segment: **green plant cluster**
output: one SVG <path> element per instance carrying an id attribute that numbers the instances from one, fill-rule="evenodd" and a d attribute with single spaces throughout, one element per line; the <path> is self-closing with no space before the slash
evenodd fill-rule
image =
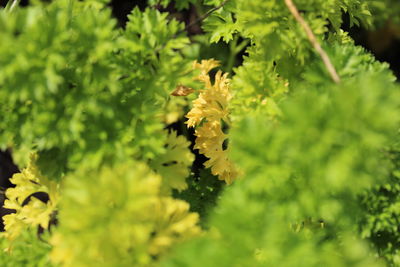
<path id="1" fill-rule="evenodd" d="M 400 114 L 400 88 L 387 63 L 379 62 L 363 48 L 359 47 L 341 27 L 346 16 L 352 25 L 373 28 L 400 17 L 400 2 L 391 0 L 292 0 L 332 63 L 341 81 L 334 82 L 326 64 L 312 45 L 303 27 L 291 13 L 285 1 L 269 0 L 161 0 L 149 0 L 146 9 L 133 8 L 124 28 L 118 28 L 107 1 L 58 0 L 49 2 L 33 1 L 25 8 L 10 4 L 0 11 L 0 149 L 10 148 L 22 172 L 13 178 L 16 187 L 6 191 L 5 207 L 16 209 L 15 213 L 5 216 L 6 232 L 0 235 L 0 266 L 400 266 L 400 148 L 399 144 Z M 237 176 L 231 186 L 220 180 L 202 165 L 206 160 L 195 147 L 199 144 L 216 158 L 210 162 L 227 171 L 234 165 Z M 196 9 L 204 33 L 188 37 L 185 25 L 168 12 L 172 5 L 178 13 Z M 218 58 L 229 77 L 207 73 L 219 63 L 210 61 L 194 64 L 200 74 L 193 80 L 193 60 Z M 186 115 L 193 106 L 197 104 L 190 114 L 192 121 L 202 114 L 193 133 L 185 126 Z M 217 115 L 214 121 L 207 119 L 221 113 L 225 119 L 221 125 Z M 179 88 L 187 90 L 177 97 L 172 92 Z M 37 195 L 46 192 L 47 200 Z M 206 90 L 216 90 L 211 94 L 205 94 Z"/>
<path id="2" fill-rule="evenodd" d="M 400 23 L 400 16 L 398 15 L 400 11 L 400 7 L 398 2 L 395 0 L 389 0 L 381 1 L 371 0 L 367 2 L 370 5 L 371 11 L 374 16 L 373 17 L 375 26 L 380 26 L 386 22 L 387 20 L 392 21 L 398 24 Z"/>
<path id="3" fill-rule="evenodd" d="M 357 222 L 365 212 L 356 197 L 375 184 L 383 182 L 389 174 L 390 161 L 377 151 L 393 141 L 399 122 L 399 88 L 374 69 L 370 71 L 359 71 L 356 75 L 345 80 L 339 85 L 325 83 L 323 88 L 309 82 L 307 88 L 300 89 L 280 105 L 282 119 L 277 122 L 269 119 L 265 113 L 244 116 L 230 131 L 232 151 L 232 156 L 245 174 L 242 180 L 226 190 L 210 222 L 213 228 L 210 235 L 185 247 L 182 254 L 182 247 L 168 266 L 206 266 L 217 260 L 217 265 L 239 266 L 299 266 L 380 266 L 368 252 L 368 246 L 357 234 Z M 341 55 L 346 58 L 354 56 L 356 51 L 343 47 L 340 51 L 352 53 Z M 194 259 L 193 251 L 204 251 Z M 181 255 L 188 253 L 188 258 L 181 259 Z M 391 222 L 391 227 L 398 227 L 396 222 Z"/>
<path id="4" fill-rule="evenodd" d="M 400 189 L 399 173 L 400 167 L 400 150 L 397 141 L 395 144 L 388 148 L 386 154 L 393 164 L 389 178 L 383 185 L 375 186 L 370 191 L 361 195 L 360 199 L 364 212 L 361 217 L 362 219 L 360 226 L 361 236 L 370 240 L 374 245 L 377 250 L 379 255 L 389 261 L 395 266 L 400 265 L 400 253 L 399 249 L 400 241 L 399 229 L 400 211 L 400 201 L 399 197 Z"/>
<path id="5" fill-rule="evenodd" d="M 1 48 L 4 54 L 0 61 L 4 68 L 0 75 L 1 129 L 8 129 L 0 134 L 2 148 L 12 146 L 18 163 L 23 165 L 32 149 L 38 152 L 40 156 L 39 165 L 48 176 L 57 179 L 61 174 L 75 169 L 84 162 L 91 167 L 97 167 L 105 162 L 116 161 L 132 156 L 143 159 L 150 159 L 164 152 L 163 146 L 167 140 L 163 131 L 163 117 L 169 91 L 173 88 L 189 61 L 174 51 L 188 45 L 188 39 L 177 32 L 183 29 L 183 25 L 174 20 L 169 21 L 166 14 L 162 14 L 155 10 L 148 9 L 143 13 L 136 9 L 132 11 L 125 32 L 119 32 L 116 28 L 116 21 L 111 18 L 111 10 L 104 7 L 100 2 L 58 1 L 49 5 L 39 4 L 10 13 L 1 12 Z"/>
<path id="6" fill-rule="evenodd" d="M 0 246 L 1 250 L 0 265 L 7 267 L 23 266 L 36 267 L 41 267 L 52 266 L 50 261 L 49 254 L 51 250 L 51 246 L 47 243 L 39 239 L 37 233 L 36 229 L 31 229 L 24 232 L 13 244 L 12 253 L 9 252 L 9 244 L 6 239 L 2 239 Z"/>

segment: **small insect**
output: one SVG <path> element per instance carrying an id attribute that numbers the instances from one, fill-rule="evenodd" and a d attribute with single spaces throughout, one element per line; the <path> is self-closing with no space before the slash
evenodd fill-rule
<path id="1" fill-rule="evenodd" d="M 173 96 L 186 96 L 196 91 L 194 89 L 180 84 L 180 85 L 177 86 L 171 94 Z"/>

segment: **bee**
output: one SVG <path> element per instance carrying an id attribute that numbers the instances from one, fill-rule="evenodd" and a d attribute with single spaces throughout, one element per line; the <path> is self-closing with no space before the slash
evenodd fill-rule
<path id="1" fill-rule="evenodd" d="M 179 84 L 174 90 L 171 94 L 173 96 L 187 96 L 196 91 L 192 88 Z"/>

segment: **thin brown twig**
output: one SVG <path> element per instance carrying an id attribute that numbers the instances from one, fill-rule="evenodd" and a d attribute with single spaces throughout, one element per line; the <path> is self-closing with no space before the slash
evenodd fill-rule
<path id="1" fill-rule="evenodd" d="M 340 78 L 335 69 L 329 57 L 323 49 L 317 40 L 310 27 L 300 14 L 298 10 L 292 1 L 293 0 L 285 0 L 285 3 L 288 8 L 294 17 L 303 28 L 305 31 L 308 38 L 310 42 L 313 46 L 314 48 L 320 56 L 330 75 L 332 79 L 335 83 L 339 83 L 340 82 Z"/>
<path id="2" fill-rule="evenodd" d="M 184 31 L 186 31 L 193 26 L 197 24 L 205 19 L 209 16 L 214 12 L 223 7 L 229 0 L 224 0 L 221 4 L 209 10 L 203 15 L 194 21 L 189 24 L 185 27 Z"/>
<path id="3" fill-rule="evenodd" d="M 224 0 L 221 4 L 209 10 L 203 15 L 194 21 L 189 24 L 183 29 L 177 32 L 173 35 L 171 39 L 174 39 L 178 37 L 178 35 L 179 35 L 185 32 L 191 27 L 197 24 L 205 19 L 209 16 L 214 12 L 223 7 L 229 0 Z M 165 48 L 165 47 L 167 43 L 164 43 L 163 45 L 155 50 L 155 52 L 157 52 Z"/>
<path id="4" fill-rule="evenodd" d="M 156 4 L 155 2 L 155 4 L 151 6 L 152 8 L 157 9 L 159 8 L 161 4 L 161 0 L 158 0 Z"/>

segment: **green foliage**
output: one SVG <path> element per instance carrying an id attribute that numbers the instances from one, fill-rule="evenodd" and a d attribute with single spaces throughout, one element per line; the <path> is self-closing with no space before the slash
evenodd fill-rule
<path id="1" fill-rule="evenodd" d="M 373 0 L 369 0 L 368 3 L 374 16 L 374 22 L 375 26 L 381 26 L 388 20 L 392 21 L 398 24 L 400 23 L 400 18 L 399 14 L 400 10 L 400 2 L 396 0 L 387 0 L 381 1 Z"/>
<path id="2" fill-rule="evenodd" d="M 311 51 L 311 47 L 303 30 L 290 14 L 283 1 L 237 1 L 228 1 L 226 5 L 207 19 L 203 28 L 209 33 L 211 42 L 216 42 L 221 39 L 227 41 L 231 40 L 233 34 L 239 35 L 243 38 L 249 38 L 252 44 L 246 51 L 248 55 L 244 57 L 243 65 L 235 70 L 236 74 L 233 78 L 233 83 L 237 90 L 237 96 L 234 100 L 240 107 L 239 114 L 247 111 L 248 106 L 252 109 L 257 109 L 262 101 L 258 96 L 269 95 L 277 101 L 286 93 L 284 85 L 287 80 L 294 83 L 305 69 L 304 67 L 315 54 Z M 338 1 L 334 0 L 324 1 L 295 1 L 298 9 L 305 12 L 304 17 L 319 40 L 323 39 L 326 34 L 339 36 L 341 42 L 345 36 L 340 28 L 342 21 L 342 12 L 349 14 L 351 24 L 371 25 L 372 17 L 368 7 L 368 3 L 361 1 Z M 268 106 L 271 111 L 271 116 L 277 116 L 277 112 L 274 102 L 270 101 Z M 387 2 L 385 7 L 390 6 Z"/>
<path id="3" fill-rule="evenodd" d="M 396 78 L 393 75 L 388 69 L 388 64 L 377 62 L 371 54 L 367 53 L 363 47 L 355 46 L 352 42 L 344 45 L 340 45 L 336 43 L 326 49 L 330 55 L 334 64 L 338 69 L 338 74 L 345 79 L 350 79 L 355 76 L 361 76 L 360 72 L 377 75 L 387 82 L 394 82 Z M 314 60 L 306 71 L 301 76 L 307 81 L 322 86 L 326 83 L 326 79 L 329 79 L 329 75 L 325 67 L 320 60 Z"/>
<path id="4" fill-rule="evenodd" d="M 384 185 L 376 186 L 370 191 L 361 195 L 361 202 L 364 208 L 363 219 L 360 225 L 362 237 L 370 239 L 378 250 L 379 255 L 395 266 L 400 265 L 400 239 L 399 232 L 400 206 L 400 177 L 399 173 L 400 167 L 400 153 L 398 142 L 387 151 L 388 157 L 393 161 L 393 169 L 389 179 Z"/>
<path id="5" fill-rule="evenodd" d="M 400 90 L 389 79 L 375 71 L 362 71 L 360 67 L 357 75 L 343 79 L 341 84 L 336 85 L 325 82 L 323 87 L 317 83 L 306 82 L 307 88 L 296 90 L 292 96 L 281 104 L 282 119 L 278 122 L 271 121 L 265 114 L 246 115 L 230 129 L 232 156 L 244 173 L 243 181 L 226 190 L 209 224 L 211 230 L 208 236 L 177 250 L 176 256 L 169 260 L 165 266 L 204 266 L 213 262 L 220 266 L 263 266 L 267 263 L 275 266 L 381 266 L 380 262 L 374 258 L 367 245 L 357 234 L 357 222 L 364 212 L 356 197 L 376 183 L 382 183 L 389 174 L 390 164 L 378 151 L 389 145 L 395 136 L 399 124 Z M 341 47 L 343 53 L 351 52 L 355 62 L 364 61 L 370 56 Z M 386 219 L 395 221 L 385 223 L 388 227 L 397 228 L 396 215 L 389 214 Z M 324 226 L 316 231 L 314 222 L 322 221 Z M 202 251 L 201 256 L 193 257 L 194 251 Z"/>
<path id="6" fill-rule="evenodd" d="M 110 10 L 105 8 L 98 9 L 80 2 L 64 0 L 55 2 L 47 6 L 36 6 L 20 10 L 16 13 L 1 13 L 2 36 L 1 48 L 4 53 L 2 60 L 4 68 L 0 75 L 1 121 L 0 128 L 9 130 L 0 133 L 1 147 L 9 145 L 15 147 L 17 160 L 22 164 L 27 157 L 26 151 L 33 149 L 39 152 L 43 171 L 50 177 L 57 178 L 63 173 L 80 166 L 83 160 L 89 165 L 94 167 L 111 160 L 117 160 L 132 156 L 143 158 L 152 158 L 163 151 L 162 146 L 167 138 L 163 131 L 162 114 L 168 91 L 175 86 L 187 62 L 175 50 L 184 47 L 187 43 L 187 39 L 173 36 L 183 27 L 175 21 L 168 21 L 166 15 L 150 9 L 143 13 L 137 9 L 133 10 L 125 33 L 119 33 L 115 28 L 115 21 L 110 18 Z"/>
<path id="7" fill-rule="evenodd" d="M 15 239 L 10 250 L 9 244 L 5 239 L 1 239 L 0 246 L 1 250 L 2 250 L 0 258 L 0 265 L 6 267 L 24 266 L 31 267 L 49 267 L 54 265 L 50 262 L 49 254 L 51 247 L 49 244 L 43 241 L 45 237 L 42 236 L 42 240 L 38 239 L 37 231 L 32 229 L 28 230 L 25 230 L 22 235 Z"/>
<path id="8" fill-rule="evenodd" d="M 163 191 L 168 193 L 172 189 L 176 189 L 181 191 L 187 188 L 188 186 L 185 180 L 189 176 L 190 172 L 188 168 L 191 166 L 194 159 L 194 157 L 190 150 L 188 149 L 189 143 L 184 136 L 177 136 L 176 132 L 170 132 L 165 147 L 166 152 L 156 158 L 150 162 L 150 166 L 158 172 L 163 178 Z"/>
<path id="9" fill-rule="evenodd" d="M 1 135 L 2 146 L 13 145 L 23 149 L 35 149 L 49 153 L 54 149 L 59 149 L 63 152 L 76 147 L 77 142 L 83 150 L 92 151 L 97 148 L 95 143 L 101 143 L 101 129 L 93 127 L 86 129 L 86 120 L 96 121 L 99 126 L 106 122 L 107 114 L 111 115 L 111 110 L 101 107 L 106 98 L 113 98 L 119 90 L 113 80 L 116 76 L 110 63 L 109 56 L 113 46 L 114 35 L 112 31 L 116 23 L 110 19 L 110 11 L 105 9 L 100 12 L 94 8 L 84 8 L 80 2 L 59 1 L 46 7 L 38 6 L 27 9 L 20 9 L 16 14 L 1 12 L 2 36 L 1 49 L 4 54 L 1 61 L 4 68 L 0 76 L 1 92 L 1 128 L 7 128 L 13 136 Z M 82 138 L 82 132 L 91 137 L 91 141 Z M 52 153 L 53 157 L 56 161 L 58 153 Z M 46 129 L 55 129 L 50 134 Z M 82 73 L 90 74 L 83 78 Z M 104 132 L 103 139 L 108 136 Z M 64 163 L 57 166 L 64 167 Z"/>
<path id="10" fill-rule="evenodd" d="M 176 8 L 179 10 L 185 9 L 189 8 L 189 5 L 197 2 L 197 0 L 179 0 L 175 1 L 167 0 L 150 0 L 148 1 L 150 5 L 156 5 L 158 4 L 164 7 L 166 7 L 170 4 L 173 3 L 175 8 Z"/>
<path id="11" fill-rule="evenodd" d="M 223 188 L 223 182 L 217 179 L 217 177 L 211 174 L 209 170 L 201 170 L 198 176 L 188 178 L 188 189 L 181 192 L 174 192 L 176 197 L 182 199 L 186 201 L 190 204 L 191 211 L 197 212 L 202 219 L 203 226 L 207 228 L 207 224 L 206 224 L 208 216 L 213 207 L 217 204 L 219 194 L 220 194 Z"/>

